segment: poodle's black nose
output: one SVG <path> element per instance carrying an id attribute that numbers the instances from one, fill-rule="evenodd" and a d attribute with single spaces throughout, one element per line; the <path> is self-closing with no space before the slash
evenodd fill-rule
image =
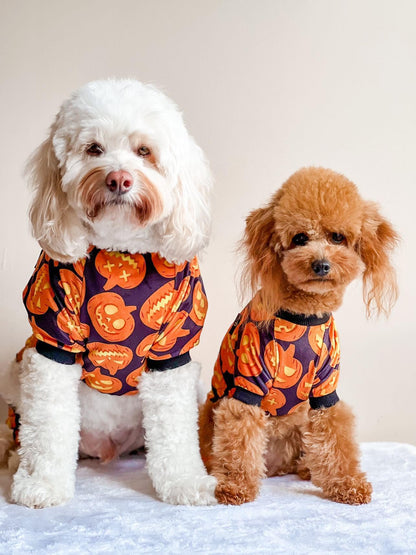
<path id="1" fill-rule="evenodd" d="M 312 268 L 315 274 L 319 276 L 326 276 L 330 271 L 331 267 L 329 261 L 325 259 L 321 259 L 323 260 L 317 260 L 312 263 Z"/>

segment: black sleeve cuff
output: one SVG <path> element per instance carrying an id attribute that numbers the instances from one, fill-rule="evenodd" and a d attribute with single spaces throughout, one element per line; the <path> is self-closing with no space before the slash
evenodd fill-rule
<path id="1" fill-rule="evenodd" d="M 333 406 L 339 401 L 339 397 L 335 391 L 327 395 L 320 397 L 310 397 L 309 400 L 311 408 L 315 410 L 326 408 Z"/>
<path id="2" fill-rule="evenodd" d="M 62 364 L 69 365 L 75 364 L 76 360 L 76 356 L 75 354 L 50 345 L 41 341 L 37 341 L 36 348 L 37 352 L 45 357 L 54 361 Z"/>
<path id="3" fill-rule="evenodd" d="M 263 396 L 256 394 L 242 388 L 238 387 L 237 387 L 235 392 L 233 396 L 236 399 L 246 404 L 260 406 Z"/>
<path id="4" fill-rule="evenodd" d="M 191 358 L 189 352 L 169 359 L 159 360 L 149 359 L 147 360 L 148 370 L 153 371 L 165 371 L 165 370 L 177 368 L 191 362 Z"/>

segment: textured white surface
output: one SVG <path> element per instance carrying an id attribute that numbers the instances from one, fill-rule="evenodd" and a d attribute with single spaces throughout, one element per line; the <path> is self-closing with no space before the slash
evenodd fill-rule
<path id="1" fill-rule="evenodd" d="M 182 553 L 222 554 L 227 553 L 356 553 L 416 553 L 416 446 L 395 443 L 367 443 L 362 445 L 362 464 L 374 486 L 374 500 L 367 506 L 345 506 L 325 500 L 317 489 L 293 476 L 265 479 L 259 500 L 239 507 L 216 506 L 208 507 L 170 506 L 157 500 L 145 469 L 143 456 L 130 457 L 103 466 L 94 461 L 81 461 L 77 473 L 76 497 L 67 506 L 36 510 L 9 504 L 7 499 L 11 479 L 6 469 L 0 472 L 0 553 L 24 553 Z"/>

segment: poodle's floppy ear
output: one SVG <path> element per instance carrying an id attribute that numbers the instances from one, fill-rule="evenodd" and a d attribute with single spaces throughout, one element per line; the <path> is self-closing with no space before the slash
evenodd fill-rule
<path id="1" fill-rule="evenodd" d="M 242 290 L 252 296 L 261 288 L 260 293 L 257 297 L 261 306 L 256 307 L 264 313 L 266 319 L 270 319 L 280 307 L 281 283 L 283 277 L 278 250 L 280 243 L 275 227 L 274 213 L 279 196 L 275 195 L 271 202 L 265 207 L 252 211 L 246 219 L 245 233 L 240 245 L 246 254 L 242 277 Z"/>
<path id="2" fill-rule="evenodd" d="M 358 246 L 359 253 L 365 265 L 363 276 L 364 287 L 363 291 L 368 317 L 374 310 L 378 316 L 381 312 L 388 315 L 398 297 L 398 290 L 395 272 L 390 260 L 391 252 L 398 242 L 399 237 L 389 222 L 380 215 L 377 205 L 371 202 L 367 202 L 364 210 L 365 214 Z"/>
<path id="3" fill-rule="evenodd" d="M 68 203 L 67 197 L 61 186 L 61 176 L 58 162 L 53 148 L 52 139 L 55 127 L 55 123 L 51 129 L 50 135 L 31 156 L 27 163 L 25 172 L 31 183 L 34 193 L 30 210 L 30 217 L 33 234 L 46 253 L 54 259 L 61 262 L 73 262 L 85 256 L 88 246 L 85 231 L 75 213 Z"/>
<path id="4" fill-rule="evenodd" d="M 165 160 L 166 171 L 174 184 L 173 197 L 173 211 L 163 224 L 160 232 L 163 239 L 163 247 L 160 254 L 171 261 L 180 263 L 186 260 L 190 260 L 208 244 L 211 223 L 210 212 L 210 194 L 212 186 L 212 177 L 208 164 L 202 151 L 189 134 L 181 121 L 171 142 L 169 158 Z"/>

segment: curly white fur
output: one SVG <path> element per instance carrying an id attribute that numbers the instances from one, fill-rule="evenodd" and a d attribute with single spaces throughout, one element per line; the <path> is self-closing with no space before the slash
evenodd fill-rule
<path id="1" fill-rule="evenodd" d="M 89 246 L 133 253 L 157 252 L 170 261 L 180 263 L 191 259 L 207 244 L 210 224 L 209 195 L 211 184 L 210 172 L 203 154 L 185 128 L 181 115 L 174 103 L 154 87 L 131 80 L 108 80 L 89 83 L 74 93 L 62 106 L 50 130 L 49 136 L 28 161 L 27 170 L 34 192 L 30 215 L 34 234 L 47 254 L 59 262 L 74 262 L 86 256 Z M 73 495 L 77 454 L 100 457 L 104 461 L 143 446 L 142 399 L 146 399 L 143 419 L 148 422 L 147 445 L 150 455 L 149 470 L 160 498 L 175 503 L 214 503 L 212 480 L 205 473 L 198 453 L 195 372 L 176 369 L 145 376 L 145 394 L 123 397 L 104 395 L 79 382 L 82 367 L 61 365 L 44 357 L 33 350 L 26 351 L 21 364 L 14 363 L 0 375 L 0 393 L 21 414 L 19 465 L 13 481 L 12 500 L 30 507 L 43 507 L 63 503 Z M 176 423 L 172 424 L 172 412 L 161 403 L 152 401 L 164 379 L 171 383 Z M 127 172 L 132 182 L 127 192 L 115 195 L 107 183 L 110 172 Z M 170 459 L 176 438 L 181 438 L 180 458 Z M 5 455 L 10 445 L 9 431 L 0 445 L 0 455 Z M 175 385 L 175 376 L 179 376 L 180 396 Z"/>

